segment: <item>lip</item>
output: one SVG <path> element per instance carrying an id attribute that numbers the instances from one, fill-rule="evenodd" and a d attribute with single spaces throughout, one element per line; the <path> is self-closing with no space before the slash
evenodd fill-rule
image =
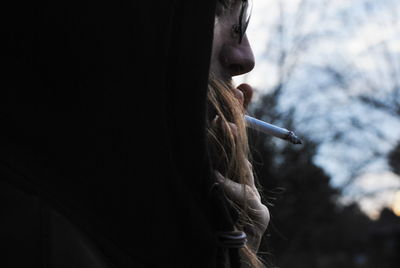
<path id="1" fill-rule="evenodd" d="M 253 89 L 250 85 L 246 83 L 239 84 L 236 88 L 243 93 L 243 104 L 246 109 L 250 103 L 253 95 Z"/>
<path id="2" fill-rule="evenodd" d="M 236 87 L 238 88 L 238 89 L 242 91 L 247 91 L 245 92 L 249 91 L 253 91 L 252 85 L 251 87 L 250 85 L 246 83 L 242 83 Z"/>

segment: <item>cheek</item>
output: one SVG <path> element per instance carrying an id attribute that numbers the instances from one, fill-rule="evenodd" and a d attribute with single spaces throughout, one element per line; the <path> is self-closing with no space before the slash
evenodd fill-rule
<path id="1" fill-rule="evenodd" d="M 215 73 L 219 72 L 221 67 L 220 60 L 220 55 L 223 44 L 223 38 L 221 38 L 221 29 L 218 27 L 216 27 L 214 31 L 214 37 L 212 47 L 211 60 L 210 65 L 211 71 L 213 71 Z"/>
<path id="2" fill-rule="evenodd" d="M 224 76 L 225 71 L 224 68 L 224 56 L 226 53 L 224 52 L 225 48 L 230 46 L 233 41 L 231 34 L 231 30 L 233 22 L 230 18 L 224 17 L 216 20 L 214 28 L 214 35 L 213 40 L 211 57 L 210 70 L 216 75 L 222 79 L 227 79 Z"/>

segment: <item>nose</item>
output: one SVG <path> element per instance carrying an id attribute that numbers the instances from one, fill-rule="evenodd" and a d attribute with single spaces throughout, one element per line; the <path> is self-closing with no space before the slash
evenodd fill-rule
<path id="1" fill-rule="evenodd" d="M 225 72 L 232 77 L 250 72 L 254 68 L 255 62 L 254 56 L 250 45 L 247 36 L 244 36 L 241 43 L 224 44 L 222 48 L 220 56 L 220 60 L 222 63 Z"/>

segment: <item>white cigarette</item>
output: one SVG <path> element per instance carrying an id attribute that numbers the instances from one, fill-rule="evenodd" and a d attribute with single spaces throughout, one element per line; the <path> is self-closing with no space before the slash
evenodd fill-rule
<path id="1" fill-rule="evenodd" d="M 267 134 L 283 139 L 289 141 L 294 144 L 302 144 L 302 142 L 293 132 L 283 128 L 273 125 L 247 115 L 245 115 L 245 120 L 247 124 L 247 126 L 253 129 L 261 132 Z"/>

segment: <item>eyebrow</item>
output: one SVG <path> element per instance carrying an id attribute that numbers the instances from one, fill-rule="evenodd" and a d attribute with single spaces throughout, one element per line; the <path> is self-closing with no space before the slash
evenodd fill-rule
<path id="1" fill-rule="evenodd" d="M 220 3 L 226 8 L 230 6 L 235 2 L 238 0 L 218 0 L 219 4 Z"/>
<path id="2" fill-rule="evenodd" d="M 238 0 L 218 0 L 217 3 L 217 5 L 220 5 L 221 10 L 219 10 L 219 15 L 222 14 L 232 6 L 235 2 L 240 1 Z"/>

